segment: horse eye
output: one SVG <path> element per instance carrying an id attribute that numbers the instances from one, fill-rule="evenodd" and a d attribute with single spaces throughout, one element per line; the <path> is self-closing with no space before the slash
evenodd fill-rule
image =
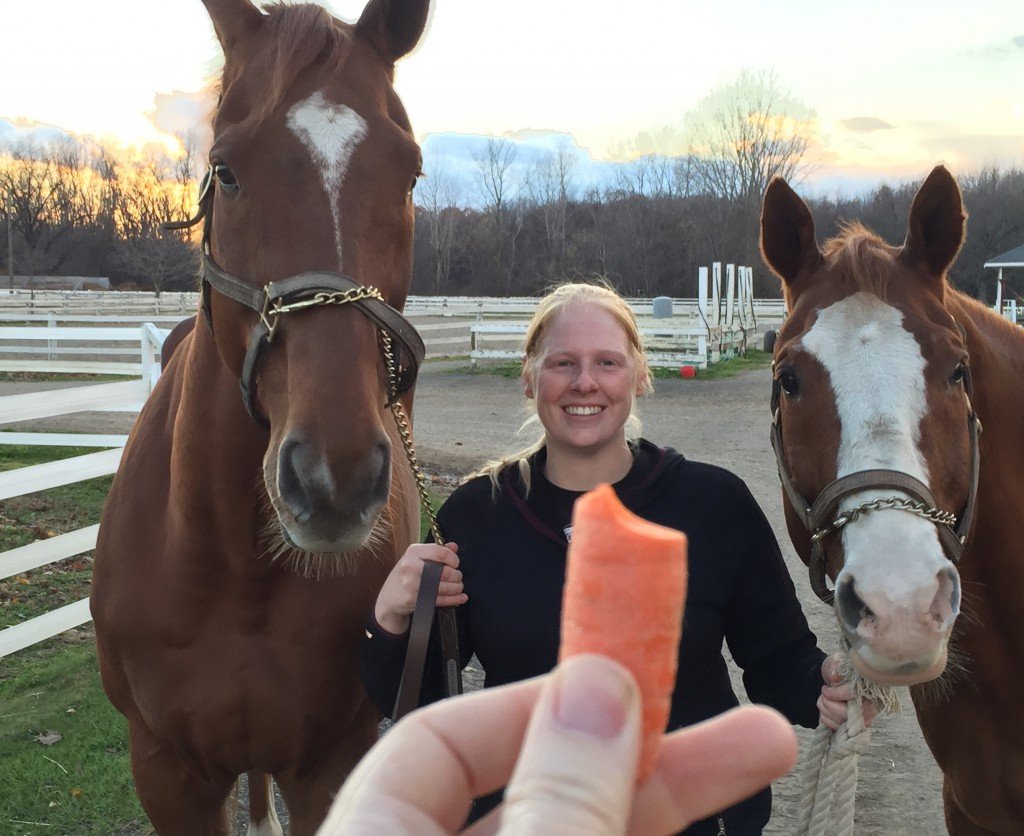
<path id="1" fill-rule="evenodd" d="M 953 373 L 949 379 L 950 384 L 954 386 L 963 383 L 966 377 L 966 369 L 965 364 L 961 361 L 957 366 Z"/>
<path id="2" fill-rule="evenodd" d="M 410 186 L 409 191 L 410 195 L 414 190 L 420 178 L 426 176 L 422 170 L 418 170 L 414 176 L 412 180 Z"/>
<path id="3" fill-rule="evenodd" d="M 785 368 L 780 371 L 778 378 L 779 383 L 782 390 L 788 397 L 795 397 L 799 392 L 799 381 L 794 371 L 789 368 Z"/>
<path id="4" fill-rule="evenodd" d="M 228 191 L 236 191 L 240 188 L 238 183 L 229 167 L 223 164 L 217 164 L 214 168 L 214 172 L 220 185 Z"/>

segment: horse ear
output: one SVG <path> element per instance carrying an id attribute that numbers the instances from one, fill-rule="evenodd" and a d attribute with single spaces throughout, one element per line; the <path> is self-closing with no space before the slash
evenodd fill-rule
<path id="1" fill-rule="evenodd" d="M 964 209 L 958 185 L 947 169 L 941 165 L 934 168 L 916 195 L 910 213 L 907 236 L 903 248 L 903 258 L 914 263 L 924 264 L 933 276 L 942 277 L 954 261 L 963 243 L 967 215 Z"/>
<path id="2" fill-rule="evenodd" d="M 410 52 L 416 46 L 426 27 L 430 9 L 430 0 L 371 0 L 364 9 L 356 25 L 356 32 L 369 41 L 385 60 L 392 64 Z"/>
<path id="3" fill-rule="evenodd" d="M 203 0 L 214 26 L 215 31 L 225 54 L 237 43 L 257 28 L 262 23 L 263 13 L 249 0 Z"/>
<path id="4" fill-rule="evenodd" d="M 799 276 L 817 266 L 823 259 L 816 241 L 813 218 L 806 204 L 781 177 L 775 176 L 769 185 L 764 198 L 761 217 L 761 232 L 760 245 L 764 261 L 782 280 L 789 290 Z"/>

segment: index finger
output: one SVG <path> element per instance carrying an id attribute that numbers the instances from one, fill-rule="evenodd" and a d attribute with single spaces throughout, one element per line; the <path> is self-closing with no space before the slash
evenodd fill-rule
<path id="1" fill-rule="evenodd" d="M 331 834 L 371 834 L 404 832 L 428 835 L 454 833 L 461 828 L 473 799 L 504 786 L 511 775 L 533 707 L 541 691 L 545 676 L 433 704 L 407 716 L 370 750 L 344 784 L 319 832 L 320 836 Z"/>
<path id="2" fill-rule="evenodd" d="M 420 554 L 421 559 L 425 561 L 431 561 L 458 568 L 460 562 L 457 553 L 458 546 L 454 543 L 447 543 L 443 546 L 432 544 L 429 551 L 429 555 Z"/>

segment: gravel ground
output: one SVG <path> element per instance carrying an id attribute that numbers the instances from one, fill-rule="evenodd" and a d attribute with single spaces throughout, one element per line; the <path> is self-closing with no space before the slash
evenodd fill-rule
<path id="1" fill-rule="evenodd" d="M 813 629 L 826 652 L 838 648 L 838 632 L 831 612 L 811 593 L 803 566 L 790 546 L 783 519 L 776 467 L 768 440 L 770 375 L 765 369 L 718 381 L 658 380 L 656 393 L 640 405 L 646 436 L 659 444 L 675 447 L 689 457 L 730 468 L 744 479 L 773 525 Z M 421 374 L 416 396 L 415 431 L 419 456 L 429 472 L 440 475 L 466 474 L 489 458 L 519 446 L 515 434 L 526 414 L 518 382 L 496 376 L 457 374 L 439 364 L 429 364 Z M 868 751 L 861 758 L 855 831 L 859 834 L 932 834 L 944 831 L 941 800 L 941 777 L 923 741 L 906 689 L 898 689 L 904 708 L 902 714 L 878 719 Z M 130 415 L 93 413 L 58 418 L 21 426 L 55 431 L 126 432 L 132 420 Z M 776 784 L 774 814 L 766 833 L 785 834 L 793 832 L 800 791 L 799 775 L 792 775 Z M 39 384 L 0 384 L 0 394 L 51 387 Z M 811 732 L 798 730 L 802 748 L 809 744 Z M 742 684 L 734 669 L 735 690 L 742 695 Z"/>

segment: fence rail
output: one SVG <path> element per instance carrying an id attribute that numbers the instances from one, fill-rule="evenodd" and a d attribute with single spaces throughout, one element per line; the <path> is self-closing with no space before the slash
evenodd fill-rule
<path id="1" fill-rule="evenodd" d="M 11 395 L 0 397 L 0 418 L 5 424 L 92 410 L 139 411 L 160 373 L 156 358 L 166 333 L 151 324 L 132 329 L 31 328 L 0 327 L 0 341 L 23 338 L 51 342 L 105 340 L 109 342 L 113 336 L 134 341 L 141 356 L 138 364 L 119 363 L 121 374 L 128 365 L 138 367 L 139 379 Z M 117 470 L 126 440 L 124 435 L 82 435 L 63 433 L 4 433 L 0 434 L 1 444 L 37 444 L 111 448 L 70 458 L 21 468 L 0 473 L 0 500 L 112 474 Z M 98 525 L 93 525 L 0 553 L 0 580 L 92 550 L 96 543 Z M 88 599 L 83 599 L 0 631 L 0 658 L 90 621 Z M 46 370 L 68 366 L 65 360 L 50 360 Z M 0 368 L 8 368 L 11 361 L 0 360 Z"/>
<path id="2" fill-rule="evenodd" d="M 145 321 L 171 323 L 196 313 L 200 296 L 194 292 L 165 293 L 114 291 L 54 291 L 0 290 L 0 321 L 41 321 L 53 316 L 57 321 L 104 322 L 116 317 L 123 321 Z M 540 297 L 413 296 L 407 298 L 405 312 L 409 316 L 478 317 L 532 314 Z M 783 299 L 754 299 L 751 304 L 754 317 L 781 320 L 785 315 L 785 304 Z M 699 316 L 703 300 L 693 297 L 672 298 L 674 316 Z M 627 300 L 638 316 L 650 316 L 653 311 L 653 299 L 631 298 Z M 723 305 L 727 304 L 728 292 L 728 288 L 716 298 Z"/>

